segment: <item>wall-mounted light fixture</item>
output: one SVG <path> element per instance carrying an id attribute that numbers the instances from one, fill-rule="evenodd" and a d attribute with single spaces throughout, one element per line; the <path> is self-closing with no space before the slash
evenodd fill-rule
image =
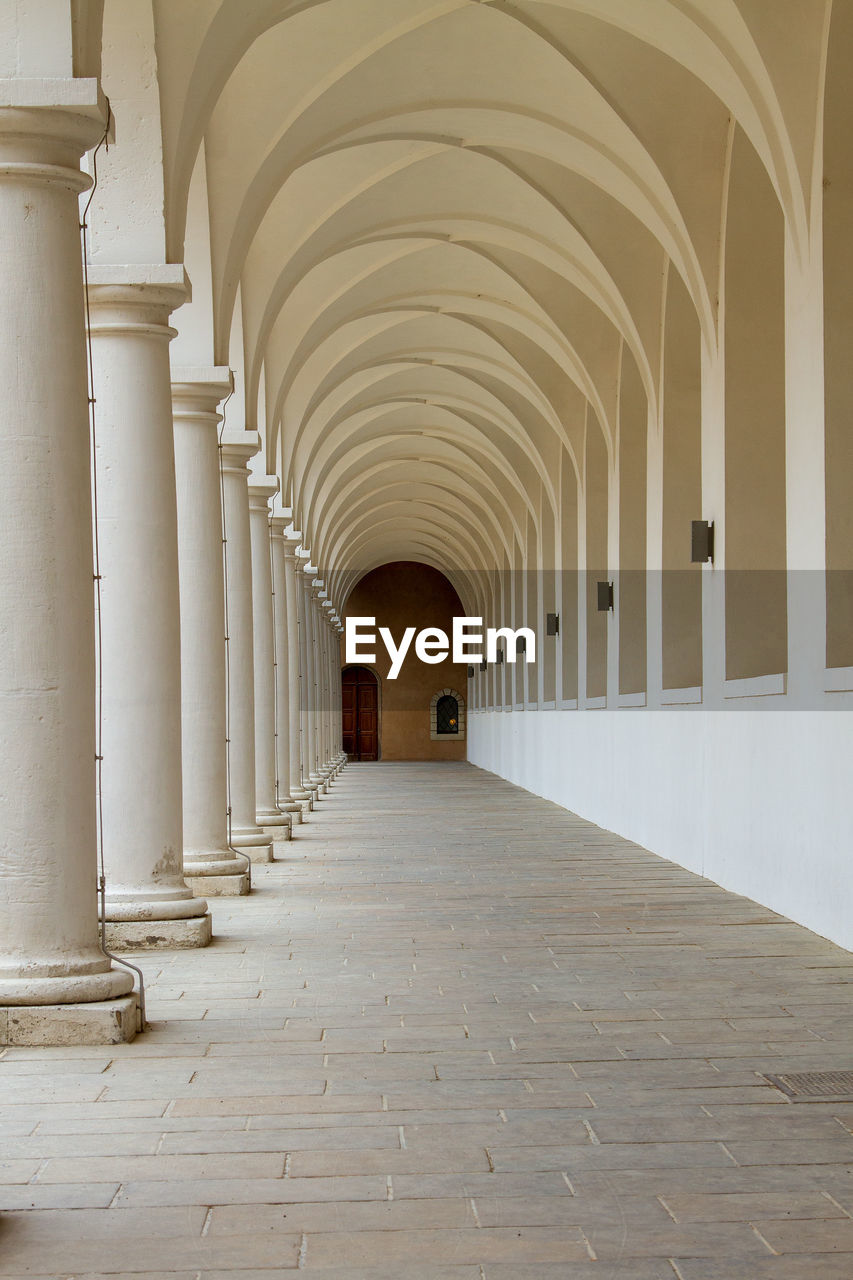
<path id="1" fill-rule="evenodd" d="M 614 606 L 614 585 L 612 581 L 597 581 L 597 610 L 600 612 L 606 612 L 612 610 Z"/>
<path id="2" fill-rule="evenodd" d="M 484 673 L 487 669 L 487 662 L 485 658 L 483 658 L 480 664 L 480 671 Z"/>
<path id="3" fill-rule="evenodd" d="M 555 636 L 559 635 L 559 614 L 555 613 L 546 613 L 546 634 L 549 636 Z"/>
<path id="4" fill-rule="evenodd" d="M 516 655 L 526 655 L 527 647 L 527 639 L 524 635 L 516 637 Z"/>
<path id="5" fill-rule="evenodd" d="M 496 663 L 500 665 L 504 662 L 504 651 L 502 647 L 496 647 Z"/>
<path id="6" fill-rule="evenodd" d="M 714 562 L 714 523 L 702 520 L 691 521 L 691 563 L 698 563 Z"/>
<path id="7" fill-rule="evenodd" d="M 472 665 L 467 665 L 467 678 L 470 679 L 474 678 L 475 674 L 475 667 Z"/>

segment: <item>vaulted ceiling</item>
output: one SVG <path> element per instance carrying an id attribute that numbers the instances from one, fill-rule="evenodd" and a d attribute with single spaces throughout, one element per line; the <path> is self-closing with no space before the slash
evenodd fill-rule
<path id="1" fill-rule="evenodd" d="M 593 432 L 613 462 L 622 369 L 630 362 L 644 392 L 651 426 L 659 421 L 663 296 L 667 272 L 678 273 L 693 304 L 705 353 L 717 348 L 725 192 L 733 128 L 740 127 L 767 171 L 796 243 L 808 243 L 826 4 L 821 0 L 338 0 L 105 0 L 102 71 L 118 124 L 96 206 L 94 252 L 104 259 L 186 261 L 195 296 L 176 318 L 178 363 L 233 365 L 240 401 L 228 410 L 264 436 L 267 469 L 279 472 L 284 498 L 339 601 L 361 573 L 387 560 L 417 559 L 453 574 L 526 565 L 528 554 L 548 558 L 541 531 L 559 524 L 571 485 L 583 492 L 585 450 Z M 98 32 L 90 32 L 81 59 L 97 61 Z"/>

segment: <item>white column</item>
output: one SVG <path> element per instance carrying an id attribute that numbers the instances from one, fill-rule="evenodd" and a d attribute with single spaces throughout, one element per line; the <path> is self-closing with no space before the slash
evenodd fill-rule
<path id="1" fill-rule="evenodd" d="M 0 772 L 0 1044 L 108 1043 L 134 1038 L 137 1006 L 129 972 L 112 968 L 98 941 L 95 781 L 94 646 L 89 441 L 78 196 L 89 184 L 79 167 L 80 156 L 103 132 L 106 108 L 95 80 L 0 81 L 0 335 L 0 536 L 4 552 L 0 565 L 0 714 L 3 727 Z"/>
<path id="2" fill-rule="evenodd" d="M 326 594 L 320 582 L 315 581 L 313 588 L 314 604 L 314 620 L 317 696 L 317 768 L 327 784 L 331 773 L 330 754 L 328 743 L 328 685 L 327 634 L 325 606 Z"/>
<path id="3" fill-rule="evenodd" d="M 324 603 L 324 638 L 325 660 L 324 668 L 326 691 L 326 747 L 328 767 L 332 776 L 336 776 L 335 720 L 334 674 L 332 665 L 334 634 L 332 619 L 334 608 L 328 597 Z"/>
<path id="4" fill-rule="evenodd" d="M 340 763 L 338 743 L 338 720 L 336 659 L 338 646 L 336 617 L 333 603 L 329 601 L 327 609 L 327 675 L 329 694 L 329 743 L 330 757 L 334 777 L 340 770 Z"/>
<path id="5" fill-rule="evenodd" d="M 334 771 L 334 763 L 332 757 L 331 732 L 331 688 L 329 662 L 329 622 L 328 597 L 320 601 L 319 621 L 322 640 L 321 649 L 323 694 L 322 707 L 322 717 L 323 723 L 322 734 L 323 740 L 322 755 L 323 769 L 330 781 Z"/>
<path id="6" fill-rule="evenodd" d="M 314 582 L 315 570 L 309 563 L 303 566 L 303 585 L 305 628 L 305 661 L 307 729 L 307 751 L 306 766 L 309 782 L 319 791 L 324 780 L 318 769 L 318 742 L 317 721 L 318 699 L 314 604 Z"/>
<path id="7" fill-rule="evenodd" d="M 299 823 L 302 817 L 302 804 L 290 797 L 291 777 L 290 724 L 290 660 L 288 630 L 286 570 L 287 540 L 286 530 L 290 523 L 290 511 L 283 514 L 272 515 L 270 522 L 273 615 L 275 643 L 276 765 L 276 803 L 278 808 L 291 815 L 291 823 Z"/>
<path id="8" fill-rule="evenodd" d="M 276 840 L 288 839 L 290 835 L 290 818 L 276 805 L 276 728 L 275 711 L 274 624 L 272 600 L 271 553 L 269 500 L 278 492 L 279 483 L 276 477 L 254 478 L 248 484 L 251 543 L 253 616 L 254 717 L 256 820 L 259 825 L 268 829 Z"/>
<path id="9" fill-rule="evenodd" d="M 343 750 L 342 739 L 342 690 L 341 683 L 342 673 L 340 651 L 340 637 L 343 633 L 343 628 L 339 616 L 336 612 L 333 616 L 334 629 L 332 653 L 333 687 L 334 691 L 334 737 L 336 758 L 339 769 L 343 768 L 347 761 L 346 754 Z"/>
<path id="10" fill-rule="evenodd" d="M 246 859 L 229 847 L 226 723 L 226 672 L 221 500 L 217 406 L 231 392 L 231 371 L 227 368 L 172 369 L 172 389 L 177 497 L 181 640 L 181 685 L 184 876 L 191 888 L 209 895 L 243 895 L 250 890 Z"/>
<path id="11" fill-rule="evenodd" d="M 182 878 L 182 830 L 180 628 L 175 467 L 168 344 L 175 331 L 168 326 L 169 315 L 187 296 L 187 284 L 182 266 L 98 266 L 89 269 L 93 379 L 97 419 L 95 463 L 100 532 L 103 711 L 102 795 L 107 886 L 108 939 L 113 947 L 151 948 L 205 946 L 211 941 L 211 923 L 204 898 L 197 898 Z"/>
<path id="12" fill-rule="evenodd" d="M 311 778 L 313 753 L 313 730 L 310 712 L 313 695 L 313 676 L 310 664 L 309 619 L 310 582 L 313 578 L 313 569 L 306 574 L 307 561 L 301 548 L 297 553 L 296 570 L 296 590 L 298 613 L 298 640 L 299 646 L 301 727 L 300 748 L 300 769 L 301 785 L 316 800 L 318 793 L 318 781 Z"/>
<path id="13" fill-rule="evenodd" d="M 240 430 L 226 435 L 220 448 L 224 496 L 224 530 L 226 555 L 227 695 L 232 844 L 255 862 L 272 861 L 272 839 L 257 823 L 256 812 L 253 600 L 251 543 L 248 489 L 248 462 L 259 450 L 258 434 Z"/>
<path id="14" fill-rule="evenodd" d="M 285 599 L 288 645 L 288 667 L 289 757 L 290 761 L 289 794 L 291 799 L 300 805 L 304 818 L 310 809 L 311 794 L 302 784 L 302 663 L 300 643 L 299 609 L 300 581 L 301 576 L 298 570 L 297 548 L 301 541 L 301 534 L 291 528 L 284 539 Z"/>

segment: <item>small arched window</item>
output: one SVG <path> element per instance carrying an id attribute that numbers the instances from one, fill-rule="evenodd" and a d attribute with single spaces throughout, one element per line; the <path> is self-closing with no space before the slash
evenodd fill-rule
<path id="1" fill-rule="evenodd" d="M 459 731 L 459 708 L 457 699 L 451 695 L 444 695 L 439 698 L 436 708 L 436 730 L 439 735 L 451 734 L 458 735 Z"/>
<path id="2" fill-rule="evenodd" d="M 466 721 L 465 701 L 461 694 L 453 688 L 446 687 L 437 692 L 432 698 L 430 708 L 430 736 L 432 740 L 465 739 Z"/>

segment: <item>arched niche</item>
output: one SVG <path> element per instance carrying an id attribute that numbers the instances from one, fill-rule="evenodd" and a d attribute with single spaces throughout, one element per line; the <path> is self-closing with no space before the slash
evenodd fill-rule
<path id="1" fill-rule="evenodd" d="M 725 451 L 726 677 L 740 679 L 786 672 L 787 666 L 785 431 L 784 226 L 782 210 L 762 163 L 739 127 L 734 135 L 729 186 L 725 247 Z"/>

